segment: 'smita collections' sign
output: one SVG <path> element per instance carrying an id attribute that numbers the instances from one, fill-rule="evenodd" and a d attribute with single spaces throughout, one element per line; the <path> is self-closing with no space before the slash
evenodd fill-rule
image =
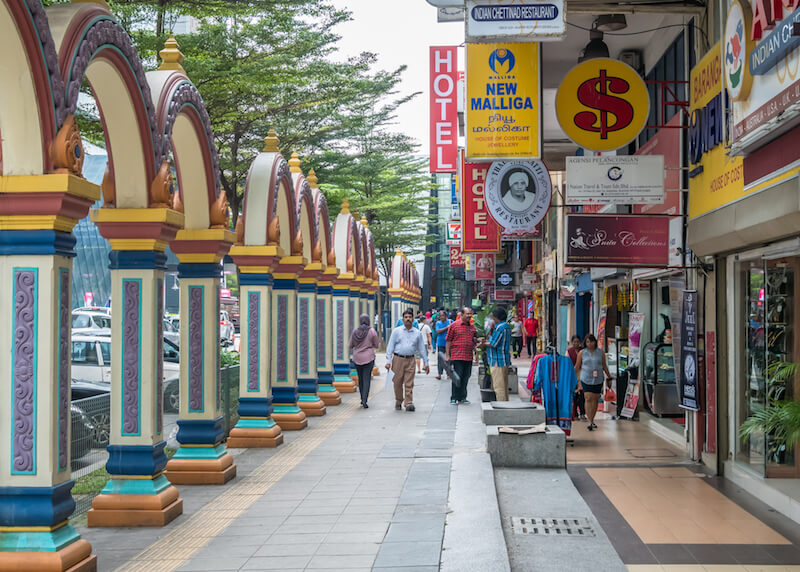
<path id="1" fill-rule="evenodd" d="M 458 125 L 457 94 L 458 79 L 456 66 L 457 48 L 453 46 L 430 48 L 430 115 L 431 119 L 430 140 L 430 173 L 454 173 L 457 169 L 458 152 L 457 147 Z"/>
<path id="2" fill-rule="evenodd" d="M 479 161 L 500 158 L 535 159 L 541 156 L 541 116 L 540 45 L 535 43 L 499 44 L 471 44 L 467 45 L 466 104 L 466 152 L 468 160 Z"/>
<path id="3" fill-rule="evenodd" d="M 669 218 L 656 216 L 621 215 L 621 216 L 576 214 L 567 216 L 567 266 L 637 267 L 648 268 L 667 267 L 669 258 Z"/>

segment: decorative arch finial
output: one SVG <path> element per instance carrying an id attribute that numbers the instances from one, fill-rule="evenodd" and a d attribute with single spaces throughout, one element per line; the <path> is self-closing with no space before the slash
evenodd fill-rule
<path id="1" fill-rule="evenodd" d="M 179 45 L 172 33 L 166 41 L 164 49 L 159 52 L 162 62 L 158 69 L 159 71 L 168 70 L 175 70 L 186 73 L 181 64 L 184 60 L 184 56 L 180 50 Z"/>
<path id="2" fill-rule="evenodd" d="M 363 225 L 363 227 L 368 229 L 368 222 L 365 216 L 363 214 L 359 222 Z"/>
<path id="3" fill-rule="evenodd" d="M 319 188 L 318 185 L 318 179 L 313 168 L 311 169 L 310 169 L 307 177 L 310 187 L 314 189 Z"/>
<path id="4" fill-rule="evenodd" d="M 302 174 L 301 166 L 301 162 L 297 153 L 298 152 L 293 152 L 291 157 L 288 163 L 290 167 L 290 172 L 293 173 Z"/>
<path id="5" fill-rule="evenodd" d="M 341 206 L 341 210 L 340 213 L 343 214 L 350 214 L 349 203 L 349 201 L 346 197 L 342 202 Z"/>
<path id="6" fill-rule="evenodd" d="M 397 249 L 396 247 L 395 255 L 400 256 L 404 255 L 403 254 L 402 250 L 398 247 Z"/>
<path id="7" fill-rule="evenodd" d="M 279 153 L 279 140 L 277 134 L 274 129 L 269 129 L 268 135 L 265 139 L 265 147 L 263 152 L 270 153 Z"/>

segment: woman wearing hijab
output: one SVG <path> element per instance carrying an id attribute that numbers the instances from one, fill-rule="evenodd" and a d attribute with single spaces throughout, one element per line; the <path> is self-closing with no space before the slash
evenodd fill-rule
<path id="1" fill-rule="evenodd" d="M 371 378 L 375 357 L 375 351 L 379 346 L 379 337 L 376 331 L 370 327 L 370 320 L 368 314 L 361 314 L 359 321 L 359 327 L 353 331 L 350 340 L 350 347 L 352 354 L 352 360 L 355 364 L 358 375 L 360 396 L 361 395 L 362 408 L 368 408 L 368 400 L 370 389 Z"/>

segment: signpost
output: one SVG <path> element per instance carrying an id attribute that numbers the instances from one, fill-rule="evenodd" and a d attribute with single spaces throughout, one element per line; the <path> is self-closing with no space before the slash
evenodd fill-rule
<path id="1" fill-rule="evenodd" d="M 521 42 L 559 40 L 566 34 L 564 0 L 549 0 L 543 1 L 527 0 L 466 0 L 466 42 L 506 41 L 511 42 Z"/>
<path id="2" fill-rule="evenodd" d="M 618 156 L 599 157 L 566 157 L 566 205 L 580 205 L 596 203 L 605 204 L 659 204 L 664 202 L 665 195 L 664 182 L 664 157 L 657 155 Z"/>

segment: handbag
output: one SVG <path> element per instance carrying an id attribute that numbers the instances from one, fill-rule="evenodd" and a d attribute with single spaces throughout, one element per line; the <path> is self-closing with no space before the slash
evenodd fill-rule
<path id="1" fill-rule="evenodd" d="M 617 398 L 617 394 L 616 393 L 612 388 L 608 387 L 605 392 L 603 397 L 603 401 L 606 402 L 616 402 Z"/>

